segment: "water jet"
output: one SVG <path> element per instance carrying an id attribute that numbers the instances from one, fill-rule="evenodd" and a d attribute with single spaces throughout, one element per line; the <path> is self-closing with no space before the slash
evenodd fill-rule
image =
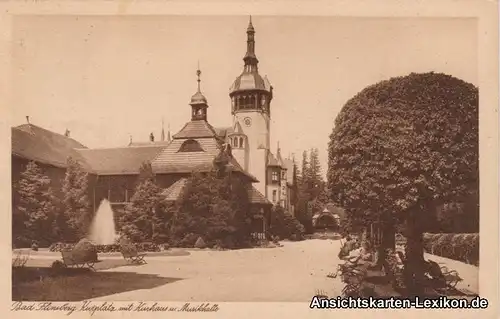
<path id="1" fill-rule="evenodd" d="M 114 213 L 110 203 L 107 199 L 103 199 L 100 204 L 98 209 L 92 221 L 89 235 L 89 239 L 93 242 L 98 245 L 109 245 L 114 244 L 117 237 L 116 229 L 114 219 Z"/>

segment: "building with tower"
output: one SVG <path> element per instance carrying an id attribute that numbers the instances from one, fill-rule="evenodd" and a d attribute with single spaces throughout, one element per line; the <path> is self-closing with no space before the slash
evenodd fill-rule
<path id="1" fill-rule="evenodd" d="M 228 110 L 232 115 L 231 126 L 220 128 L 213 127 L 208 121 L 209 103 L 201 91 L 201 69 L 197 69 L 197 89 L 190 101 L 190 120 L 175 135 L 165 134 L 162 121 L 162 132 L 160 140 L 156 141 L 154 135 L 150 134 L 148 142 L 133 142 L 131 137 L 128 146 L 109 148 L 89 149 L 66 136 L 51 132 L 59 140 L 69 140 L 62 156 L 71 156 L 78 160 L 89 174 L 89 196 L 95 212 L 102 199 L 108 199 L 116 210 L 129 202 L 133 194 L 141 165 L 145 162 L 150 162 L 159 186 L 164 189 L 163 194 L 167 200 L 175 201 L 179 196 L 192 171 L 210 171 L 213 167 L 214 159 L 224 151 L 229 158 L 228 169 L 241 176 L 247 185 L 251 207 L 248 208 L 254 212 L 254 233 L 264 237 L 270 222 L 271 205 L 280 205 L 293 214 L 296 179 L 295 163 L 292 159 L 282 157 L 279 143 L 275 153 L 271 151 L 270 139 L 271 131 L 271 104 L 273 97 L 273 88 L 267 78 L 259 74 L 257 57 L 255 51 L 255 31 L 251 18 L 247 30 L 247 42 L 243 70 L 230 87 L 229 93 Z M 43 157 L 43 145 L 48 141 L 46 129 L 39 137 L 44 139 L 34 143 L 40 151 L 35 155 L 33 151 L 27 152 L 22 139 L 25 134 L 14 127 L 13 132 L 12 151 L 19 163 L 23 163 Z M 16 168 L 16 179 L 23 168 L 19 164 Z M 37 134 L 30 134 L 30 140 L 37 140 Z M 64 163 L 60 163 L 61 169 L 64 169 Z M 23 131 L 27 130 L 23 124 Z M 41 130 L 28 130 L 36 132 Z"/>

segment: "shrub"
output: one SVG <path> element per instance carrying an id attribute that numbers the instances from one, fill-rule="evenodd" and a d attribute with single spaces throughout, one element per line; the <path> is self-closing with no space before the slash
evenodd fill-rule
<path id="1" fill-rule="evenodd" d="M 143 242 L 145 243 L 141 243 L 135 244 L 136 248 L 139 252 L 158 252 L 161 250 L 159 245 L 151 242 Z"/>
<path id="2" fill-rule="evenodd" d="M 206 244 L 202 237 L 198 237 L 198 238 L 194 245 L 194 248 L 199 248 L 201 249 L 206 248 Z"/>
<path id="3" fill-rule="evenodd" d="M 69 250 L 72 250 L 75 245 L 76 244 L 68 243 L 63 243 L 60 242 L 52 244 L 49 247 L 49 251 L 52 252 L 57 252 Z"/>
<path id="4" fill-rule="evenodd" d="M 55 260 L 51 265 L 51 273 L 54 275 L 59 275 L 63 272 L 66 267 L 66 266 L 62 261 L 58 260 Z"/>
<path id="5" fill-rule="evenodd" d="M 89 240 L 84 238 L 85 239 L 80 240 L 74 247 L 72 251 L 72 253 L 76 260 L 97 261 L 97 252 L 98 254 L 97 249 L 95 245 Z"/>
<path id="6" fill-rule="evenodd" d="M 282 239 L 286 239 L 298 241 L 304 239 L 305 228 L 300 222 L 287 212 L 280 206 L 273 207 L 270 229 L 269 231 L 272 236 L 276 236 Z"/>
<path id="7" fill-rule="evenodd" d="M 168 250 L 169 248 L 168 244 L 159 245 L 154 243 L 149 242 L 141 243 L 132 243 L 126 240 L 124 240 L 119 243 L 121 244 L 101 245 L 93 245 L 93 247 L 97 253 L 102 253 L 121 252 L 121 245 L 128 245 L 133 244 L 138 251 L 145 252 L 157 252 L 161 251 L 162 246 L 164 250 Z M 49 246 L 49 251 L 53 252 L 57 252 L 74 249 L 76 247 L 74 244 L 56 243 Z"/>
<path id="8" fill-rule="evenodd" d="M 479 233 L 469 234 L 456 234 L 444 233 L 442 234 L 424 234 L 424 248 L 427 252 L 435 255 L 460 261 L 470 264 L 478 266 L 479 262 Z"/>

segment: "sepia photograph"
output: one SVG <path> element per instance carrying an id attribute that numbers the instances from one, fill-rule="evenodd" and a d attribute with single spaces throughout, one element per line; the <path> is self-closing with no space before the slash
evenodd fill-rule
<path id="1" fill-rule="evenodd" d="M 10 170 L 12 279 L 11 286 L 12 302 L 135 302 L 139 301 L 205 303 L 205 311 L 216 311 L 216 302 L 300 302 L 307 306 L 336 298 L 456 299 L 469 301 L 482 296 L 480 284 L 480 246 L 480 236 L 480 119 L 479 23 L 475 17 L 392 17 L 268 15 L 250 12 L 230 15 L 46 15 L 26 14 L 11 18 Z"/>

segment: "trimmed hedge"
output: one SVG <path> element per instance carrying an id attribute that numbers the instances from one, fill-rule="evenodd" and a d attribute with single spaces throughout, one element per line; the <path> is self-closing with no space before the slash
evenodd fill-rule
<path id="1" fill-rule="evenodd" d="M 162 248 L 165 250 L 169 249 L 168 245 L 159 245 L 154 243 L 148 242 L 143 243 L 138 243 L 134 244 L 139 252 L 159 252 Z M 110 245 L 96 245 L 97 252 L 99 253 L 120 252 L 120 245 L 116 244 Z M 76 244 L 60 243 L 54 243 L 49 247 L 49 251 L 54 252 L 59 252 L 63 250 L 71 250 Z"/>
<path id="2" fill-rule="evenodd" d="M 425 233 L 423 237 L 425 251 L 431 254 L 443 257 L 460 261 L 469 264 L 479 266 L 479 233 L 464 233 L 460 234 L 446 233 L 433 234 L 429 233 Z"/>

